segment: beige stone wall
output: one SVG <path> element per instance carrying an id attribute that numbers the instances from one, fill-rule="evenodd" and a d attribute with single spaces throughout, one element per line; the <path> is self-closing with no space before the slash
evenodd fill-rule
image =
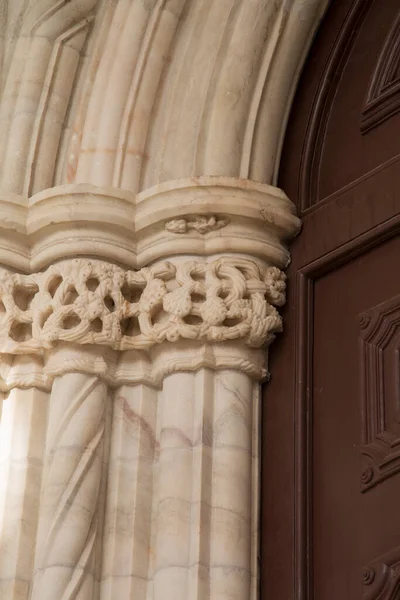
<path id="1" fill-rule="evenodd" d="M 0 598 L 7 600 L 206 600 L 257 599 L 258 509 L 259 382 L 268 376 L 267 347 L 283 326 L 278 310 L 285 300 L 285 267 L 289 260 L 287 243 L 300 227 L 291 201 L 274 186 L 286 121 L 298 75 L 328 0 L 5 0 L 0 8 L 1 58 L 0 146 L 0 415 Z"/>

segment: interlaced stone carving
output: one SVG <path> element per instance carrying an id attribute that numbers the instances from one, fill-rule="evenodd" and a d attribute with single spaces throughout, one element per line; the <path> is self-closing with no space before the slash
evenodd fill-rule
<path id="1" fill-rule="evenodd" d="M 275 267 L 261 269 L 251 260 L 222 258 L 211 262 L 191 261 L 176 265 L 166 262 L 136 271 L 126 271 L 114 265 L 96 260 L 76 259 L 55 264 L 42 273 L 22 276 L 0 268 L 0 352 L 12 354 L 39 353 L 52 347 L 57 341 L 106 345 L 118 350 L 149 348 L 166 340 L 172 342 L 182 339 L 194 339 L 208 341 L 222 341 L 242 338 L 248 346 L 259 347 L 273 338 L 274 333 L 281 330 L 281 318 L 273 304 L 279 306 L 285 302 L 285 274 Z"/>

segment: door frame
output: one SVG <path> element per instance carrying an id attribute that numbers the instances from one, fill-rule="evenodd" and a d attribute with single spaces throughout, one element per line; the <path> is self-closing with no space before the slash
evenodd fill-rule
<path id="1" fill-rule="evenodd" d="M 400 232 L 400 213 L 372 229 L 346 243 L 339 248 L 299 268 L 294 275 L 294 297 L 298 310 L 295 326 L 295 379 L 294 410 L 295 417 L 294 428 L 294 446 L 295 450 L 294 465 L 294 596 L 295 600 L 312 600 L 310 595 L 312 572 L 312 535 L 313 531 L 312 514 L 312 398 L 311 392 L 312 388 L 313 332 L 312 325 L 313 321 L 314 287 L 315 281 L 329 272 L 393 237 Z M 296 251 L 292 258 L 294 266 L 296 260 Z"/>

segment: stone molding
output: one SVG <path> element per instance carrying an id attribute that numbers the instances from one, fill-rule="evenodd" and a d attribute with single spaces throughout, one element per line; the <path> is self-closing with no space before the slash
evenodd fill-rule
<path id="1" fill-rule="evenodd" d="M 294 206 L 282 191 L 275 187 L 251 181 L 225 177 L 200 177 L 173 181 L 158 185 L 137 195 L 120 189 L 102 188 L 87 184 L 66 185 L 48 189 L 33 196 L 28 200 L 14 194 L 0 198 L 0 249 L 3 263 L 15 269 L 28 272 L 45 268 L 57 260 L 84 255 L 117 262 L 130 268 L 138 268 L 171 255 L 194 254 L 207 256 L 232 250 L 249 254 L 282 267 L 287 266 L 289 255 L 284 242 L 298 232 L 300 225 Z"/>
<path id="2" fill-rule="evenodd" d="M 167 342 L 153 348 L 150 352 L 140 351 L 127 351 L 120 353 L 108 348 L 90 345 L 78 346 L 60 342 L 55 349 L 41 357 L 33 355 L 23 356 L 3 355 L 0 364 L 0 391 L 6 393 L 15 388 L 26 389 L 34 388 L 50 392 L 55 378 L 70 373 L 85 373 L 89 375 L 95 375 L 112 389 L 125 385 L 145 385 L 158 390 L 162 389 L 163 379 L 172 374 L 182 372 L 195 372 L 204 368 L 213 371 L 226 370 L 239 371 L 257 382 L 268 380 L 267 360 L 268 356 L 265 348 L 258 349 L 250 348 L 239 342 L 205 343 L 182 340 L 173 344 Z"/>

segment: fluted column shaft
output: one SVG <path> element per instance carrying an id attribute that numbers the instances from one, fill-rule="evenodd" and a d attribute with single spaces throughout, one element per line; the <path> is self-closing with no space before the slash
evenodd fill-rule
<path id="1" fill-rule="evenodd" d="M 252 592 L 252 555 L 258 548 L 252 544 L 252 521 L 258 517 L 252 513 L 252 466 L 254 459 L 253 418 L 254 404 L 259 398 L 252 392 L 255 384 L 249 376 L 234 369 L 213 370 L 205 368 L 193 373 L 184 372 L 172 374 L 165 378 L 159 406 L 159 456 L 157 464 L 156 511 L 153 518 L 156 522 L 154 580 L 154 600 L 165 598 L 165 591 L 177 600 L 236 599 L 255 598 Z"/>
<path id="2" fill-rule="evenodd" d="M 153 465 L 158 446 L 156 439 L 157 391 L 154 387 L 140 383 L 136 385 L 124 385 L 116 389 L 113 398 L 113 416 L 111 434 L 103 545 L 103 559 L 100 594 L 100 600 L 128 599 L 145 600 L 148 594 L 151 526 L 152 517 L 151 513 L 153 493 Z"/>

